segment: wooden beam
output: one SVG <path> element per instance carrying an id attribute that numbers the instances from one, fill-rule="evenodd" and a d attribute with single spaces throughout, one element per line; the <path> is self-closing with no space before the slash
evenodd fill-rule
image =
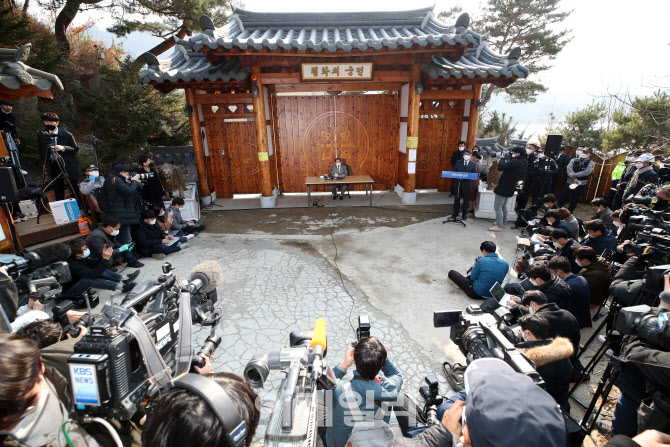
<path id="1" fill-rule="evenodd" d="M 466 147 L 471 149 L 475 144 L 477 135 L 479 115 L 479 111 L 476 104 L 477 101 L 480 100 L 481 96 L 482 85 L 477 83 L 474 87 L 474 100 L 471 100 L 470 107 L 467 136 Z"/>
<path id="2" fill-rule="evenodd" d="M 421 95 L 416 92 L 416 83 L 420 82 L 421 76 L 421 69 L 420 64 L 415 64 L 412 69 L 412 78 L 409 87 L 409 102 L 407 128 L 407 137 L 419 137 L 419 129 L 420 109 Z M 404 186 L 404 192 L 415 192 L 416 174 L 410 174 L 408 170 L 408 163 L 405 163 L 403 170 L 407 173 L 406 178 L 406 183 Z M 409 155 L 410 150 L 408 147 L 407 154 Z"/>
<path id="3" fill-rule="evenodd" d="M 10 89 L 0 85 L 0 97 L 7 99 L 14 99 L 31 98 L 36 96 L 51 99 L 53 99 L 53 95 L 51 90 L 41 90 L 31 85 L 27 84 L 23 84 L 20 88 L 16 89 Z"/>
<path id="4" fill-rule="evenodd" d="M 258 90 L 257 97 L 253 97 L 254 120 L 254 125 L 256 133 L 256 139 L 259 156 L 259 166 L 261 186 L 261 192 L 263 197 L 268 197 L 272 195 L 272 189 L 271 168 L 269 158 L 269 149 L 267 137 L 267 126 L 266 113 L 264 101 L 264 91 L 260 68 L 258 65 L 251 68 L 252 89 L 257 86 Z"/>
<path id="5" fill-rule="evenodd" d="M 242 93 L 240 94 L 198 94 L 194 95 L 195 104 L 201 104 L 205 105 L 210 104 L 252 104 L 253 102 L 251 95 L 246 93 Z"/>
<path id="6" fill-rule="evenodd" d="M 401 86 L 401 83 L 388 83 L 366 82 L 358 82 L 356 83 L 308 83 L 284 85 L 276 85 L 276 93 L 283 93 L 316 92 L 330 92 L 353 91 L 376 91 L 399 90 Z"/>
<path id="7" fill-rule="evenodd" d="M 422 99 L 455 99 L 459 100 L 466 99 L 474 99 L 474 90 L 424 90 L 421 96 Z"/>
<path id="8" fill-rule="evenodd" d="M 263 73 L 262 76 L 263 83 L 266 85 L 271 84 L 279 84 L 283 85 L 290 84 L 297 84 L 302 82 L 299 71 L 293 73 Z M 405 83 L 410 81 L 410 71 L 378 71 L 373 73 L 373 80 L 364 82 L 398 82 Z M 324 81 L 306 81 L 305 84 L 322 83 Z M 340 81 L 340 83 L 345 83 L 350 81 Z"/>
<path id="9" fill-rule="evenodd" d="M 194 101 L 194 94 L 193 89 L 187 88 L 185 91 L 187 104 L 193 109 L 189 120 L 192 133 L 192 138 L 194 149 L 194 154 L 200 187 L 200 193 L 203 198 L 211 195 L 207 178 L 207 169 L 201 132 L 198 108 Z"/>

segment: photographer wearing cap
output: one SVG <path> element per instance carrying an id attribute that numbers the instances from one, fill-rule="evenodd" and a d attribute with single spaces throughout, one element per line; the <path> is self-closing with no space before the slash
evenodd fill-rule
<path id="1" fill-rule="evenodd" d="M 524 176 L 528 165 L 526 158 L 526 151 L 523 147 L 515 146 L 505 157 L 499 160 L 498 165 L 498 170 L 502 172 L 497 185 L 494 189 L 495 198 L 494 201 L 494 208 L 496 215 L 496 224 L 487 230 L 497 232 L 502 231 L 507 223 L 507 218 L 508 214 L 507 205 L 509 198 L 513 197 L 518 183 Z"/>
<path id="2" fill-rule="evenodd" d="M 656 158 L 651 154 L 643 154 L 635 161 L 635 165 L 637 168 L 626 188 L 623 195 L 623 200 L 626 201 L 629 197 L 634 196 L 645 186 L 648 184 L 658 182 L 658 174 L 654 171 L 653 166 Z"/>
<path id="3" fill-rule="evenodd" d="M 141 194 L 142 198 L 149 209 L 150 208 L 157 207 L 164 208 L 164 204 L 163 200 L 167 197 L 164 189 L 161 183 L 160 178 L 150 154 L 143 154 L 139 159 L 138 166 L 140 173 L 143 173 L 151 175 L 148 179 L 142 181 L 143 187 Z"/>
<path id="4" fill-rule="evenodd" d="M 477 258 L 474 265 L 468 275 L 464 276 L 455 270 L 449 270 L 448 276 L 459 288 L 465 292 L 468 297 L 481 300 L 491 296 L 490 290 L 496 282 L 502 283 L 509 269 L 509 264 L 504 260 L 500 258 L 496 252 L 497 246 L 492 241 L 485 241 L 480 246 L 482 257 Z"/>
<path id="5" fill-rule="evenodd" d="M 100 214 L 104 211 L 105 205 L 105 201 L 103 195 L 103 188 L 105 177 L 100 176 L 99 169 L 96 165 L 91 164 L 86 166 L 84 170 L 85 178 L 79 185 L 79 189 L 81 193 L 88 201 L 91 209 L 96 213 L 96 217 L 100 218 Z"/>
<path id="6" fill-rule="evenodd" d="M 152 410 L 142 430 L 142 447 L 231 447 L 227 441 L 227 433 L 221 421 L 209 403 L 191 391 L 179 388 L 175 388 L 161 394 L 151 404 Z M 243 379 L 231 373 L 214 373 L 203 376 L 210 379 L 226 393 L 234 405 L 237 412 L 246 425 L 245 446 L 250 446 L 260 419 L 259 397 Z"/>
<path id="7" fill-rule="evenodd" d="M 59 201 L 64 199 L 65 183 L 65 177 L 66 175 L 72 185 L 76 185 L 78 178 L 82 175 L 77 154 L 79 149 L 72 134 L 59 126 L 59 119 L 58 115 L 52 112 L 46 112 L 40 116 L 46 128 L 42 133 L 38 133 L 38 143 L 40 164 L 46 162 L 43 167 L 44 172 L 48 173 L 51 178 L 56 200 Z M 61 168 L 58 163 L 58 157 L 61 157 L 64 165 L 64 171 L 61 176 Z M 79 193 L 75 189 L 72 193 L 77 200 L 80 201 Z"/>
<path id="8" fill-rule="evenodd" d="M 459 437 L 460 444 L 466 447 L 518 447 L 523 446 L 566 447 L 567 437 L 564 420 L 559 407 L 551 395 L 537 385 L 527 376 L 516 372 L 503 360 L 492 358 L 481 358 L 472 362 L 465 371 L 464 378 L 467 397 L 466 402 L 458 401 L 445 413 L 441 424 L 435 424 L 413 439 L 399 439 L 394 442 L 393 447 L 447 447 L 452 445 L 452 433 Z"/>
<path id="9" fill-rule="evenodd" d="M 588 178 L 594 170 L 595 164 L 590 159 L 593 153 L 593 149 L 587 148 L 583 152 L 578 149 L 576 153 L 577 157 L 569 162 L 566 168 L 567 176 L 567 182 L 564 187 L 559 203 L 559 207 L 564 207 L 571 195 L 571 201 L 568 210 L 573 213 L 585 188 Z"/>

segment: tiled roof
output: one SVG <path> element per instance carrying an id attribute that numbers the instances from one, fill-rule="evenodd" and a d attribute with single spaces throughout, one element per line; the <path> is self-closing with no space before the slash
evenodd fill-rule
<path id="1" fill-rule="evenodd" d="M 63 90 L 63 86 L 60 80 L 57 76 L 31 67 L 26 64 L 31 48 L 31 44 L 26 44 L 17 49 L 0 49 L 0 85 L 10 90 L 17 90 L 26 85 L 31 85 L 42 91 L 58 90 Z"/>
<path id="2" fill-rule="evenodd" d="M 249 68 L 240 68 L 240 62 L 236 58 L 216 66 L 211 65 L 203 53 L 188 51 L 178 45 L 169 59 L 159 61 L 152 53 L 145 53 L 144 57 L 147 63 L 147 69 L 140 73 L 139 78 L 142 83 L 148 83 L 152 81 L 159 83 L 165 82 L 214 81 L 244 81 L 249 75 Z"/>
<path id="3" fill-rule="evenodd" d="M 354 49 L 364 51 L 369 49 L 425 47 L 429 44 L 440 45 L 444 43 L 451 45 L 478 45 L 482 39 L 480 35 L 467 29 L 469 25 L 469 16 L 463 13 L 455 25 L 449 26 L 439 21 L 433 13 L 433 7 L 409 11 L 387 12 L 296 13 L 278 13 L 254 12 L 237 9 L 223 28 L 215 29 L 213 22 L 206 15 L 201 18 L 202 33 L 183 40 L 178 40 L 178 44 L 197 51 L 206 46 L 212 49 L 221 47 L 228 49 L 235 47 L 242 49 L 252 48 L 258 50 L 296 49 L 302 51 L 309 49 L 319 52 L 334 52 L 340 49 L 347 51 Z"/>
<path id="4" fill-rule="evenodd" d="M 494 53 L 488 46 L 485 45 L 480 48 L 471 48 L 467 49 L 465 54 L 458 62 L 451 62 L 443 57 L 438 57 L 434 56 L 431 58 L 432 64 L 423 64 L 422 71 L 433 78 L 441 77 L 444 78 L 461 78 L 465 77 L 472 78 L 502 78 L 500 77 L 510 78 L 514 77 L 523 78 L 527 77 L 529 73 L 529 69 L 518 63 L 518 58 L 521 52 L 517 49 L 513 50 L 506 56 Z"/>

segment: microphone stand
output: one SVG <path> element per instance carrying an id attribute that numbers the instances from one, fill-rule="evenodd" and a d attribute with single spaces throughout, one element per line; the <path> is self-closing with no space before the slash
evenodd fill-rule
<path id="1" fill-rule="evenodd" d="M 449 222 L 454 223 L 460 223 L 463 227 L 467 227 L 467 225 L 462 219 L 457 216 L 456 215 L 453 219 L 450 217 L 446 220 L 442 222 L 444 224 Z M 464 180 L 459 180 L 457 191 L 455 197 L 454 207 L 455 206 L 456 206 L 458 201 L 461 200 L 461 182 Z M 469 206 L 469 200 L 466 205 Z"/>

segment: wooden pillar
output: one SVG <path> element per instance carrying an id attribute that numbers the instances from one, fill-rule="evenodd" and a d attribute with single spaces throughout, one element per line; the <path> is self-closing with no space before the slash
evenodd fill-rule
<path id="1" fill-rule="evenodd" d="M 420 82 L 421 76 L 421 69 L 420 64 L 415 64 L 412 66 L 411 81 L 409 87 L 409 100 L 407 126 L 407 137 L 419 137 L 419 129 L 420 105 L 421 97 L 416 91 L 416 84 Z M 410 193 L 415 191 L 416 174 L 411 174 L 407 171 L 406 182 L 404 186 L 404 191 Z M 407 147 L 408 163 L 417 163 L 415 162 L 409 162 L 409 156 L 411 149 Z M 408 166 L 405 166 L 405 170 L 408 170 Z"/>
<path id="2" fill-rule="evenodd" d="M 258 150 L 261 191 L 263 197 L 267 197 L 272 196 L 272 191 L 271 170 L 269 158 L 269 152 L 267 136 L 267 123 L 262 80 L 259 66 L 251 66 L 252 92 L 254 88 L 258 88 L 258 93 L 253 95 L 253 100 L 254 120 Z"/>
<path id="3" fill-rule="evenodd" d="M 185 90 L 187 105 L 191 106 L 192 112 L 189 120 L 192 133 L 192 138 L 194 149 L 194 153 L 200 187 L 200 193 L 202 197 L 209 197 L 211 193 L 210 192 L 207 177 L 207 169 L 201 132 L 200 127 L 201 127 L 198 107 L 194 99 L 194 92 L 192 88 L 186 88 Z"/>
<path id="4" fill-rule="evenodd" d="M 466 146 L 467 148 L 472 149 L 474 146 L 477 138 L 477 134 L 479 117 L 479 111 L 476 104 L 481 98 L 482 84 L 474 84 L 474 99 L 470 101 L 470 106 L 468 124 L 468 128 Z"/>

